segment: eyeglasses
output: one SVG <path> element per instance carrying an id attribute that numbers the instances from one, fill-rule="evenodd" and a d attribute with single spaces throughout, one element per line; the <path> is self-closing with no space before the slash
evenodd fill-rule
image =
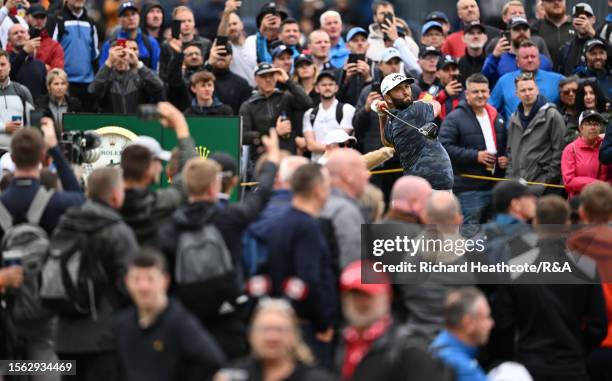
<path id="1" fill-rule="evenodd" d="M 601 123 L 597 120 L 586 120 L 582 122 L 582 126 L 599 127 L 601 126 Z"/>

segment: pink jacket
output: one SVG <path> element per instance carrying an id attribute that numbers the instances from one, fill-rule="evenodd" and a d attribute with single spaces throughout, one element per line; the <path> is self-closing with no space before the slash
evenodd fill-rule
<path id="1" fill-rule="evenodd" d="M 599 149 L 603 140 L 598 137 L 594 146 L 591 147 L 586 144 L 582 137 L 578 137 L 575 141 L 566 146 L 563 152 L 561 162 L 561 169 L 564 184 L 570 198 L 578 195 L 585 186 L 597 180 L 608 181 L 612 178 L 612 165 L 604 165 L 599 162 Z"/>

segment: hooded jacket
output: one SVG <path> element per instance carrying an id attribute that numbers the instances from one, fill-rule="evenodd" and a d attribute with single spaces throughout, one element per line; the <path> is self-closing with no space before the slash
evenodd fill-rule
<path id="1" fill-rule="evenodd" d="M 90 234 L 91 247 L 99 257 L 107 277 L 109 286 L 99 303 L 98 314 L 98 319 L 94 320 L 91 316 L 75 317 L 59 316 L 58 331 L 63 334 L 57 336 L 57 344 L 56 348 L 58 353 L 76 353 L 108 351 L 114 349 L 114 339 L 111 326 L 112 316 L 115 310 L 128 299 L 123 286 L 123 278 L 129 258 L 138 254 L 139 248 L 133 232 L 122 220 L 118 212 L 102 202 L 89 200 L 80 207 L 69 209 L 61 219 L 51 241 L 68 236 L 73 232 L 84 232 Z"/>
<path id="2" fill-rule="evenodd" d="M 147 1 L 142 7 L 140 14 L 140 27 L 142 31 L 143 35 L 149 36 L 146 23 L 147 15 L 153 8 L 159 8 L 162 13 L 162 22 L 160 30 L 158 37 L 155 37 L 154 36 L 160 47 L 165 40 L 163 36 L 163 32 L 166 21 L 166 15 L 164 9 L 159 2 L 155 1 Z"/>
<path id="3" fill-rule="evenodd" d="M 507 150 L 509 162 L 506 174 L 508 178 L 522 178 L 528 181 L 559 184 L 561 177 L 560 165 L 562 152 L 564 145 L 565 124 L 562 116 L 552 103 L 547 103 L 545 98 L 540 95 L 534 107 L 537 111 L 524 130 L 520 119 L 523 112 L 522 103 L 516 112 L 512 114 L 509 124 Z"/>
<path id="4" fill-rule="evenodd" d="M 458 192 L 481 190 L 490 190 L 494 184 L 489 181 L 462 178 L 460 174 L 469 174 L 483 176 L 491 176 L 491 172 L 482 164 L 478 162 L 478 152 L 487 149 L 482 130 L 474 112 L 467 102 L 463 100 L 454 111 L 447 115 L 440 129 L 440 141 L 448 153 L 453 166 L 454 176 L 454 192 Z M 503 121 L 495 108 L 489 105 L 484 106 L 492 128 L 492 134 L 497 150 L 497 156 L 505 156 L 506 141 L 507 137 Z M 501 176 L 503 171 L 497 169 L 494 175 Z"/>
<path id="5" fill-rule="evenodd" d="M 168 75 L 168 67 L 170 63 L 178 54 L 173 51 L 168 42 L 169 41 L 164 41 L 161 45 L 161 49 L 159 67 L 159 72 L 160 76 L 163 80 L 167 82 L 169 80 Z M 208 59 L 212 43 L 209 39 L 200 36 L 196 34 L 191 42 L 195 42 L 199 45 L 204 63 Z M 181 52 L 180 64 L 182 65 L 183 61 Z M 187 44 L 184 41 L 183 44 Z"/>
<path id="6" fill-rule="evenodd" d="M 233 115 L 232 109 L 225 104 L 220 102 L 217 98 L 213 98 L 213 103 L 209 106 L 199 106 L 196 99 L 194 98 L 190 107 L 185 110 L 184 113 L 187 116 L 200 116 L 211 115 L 209 116 L 218 115 Z"/>

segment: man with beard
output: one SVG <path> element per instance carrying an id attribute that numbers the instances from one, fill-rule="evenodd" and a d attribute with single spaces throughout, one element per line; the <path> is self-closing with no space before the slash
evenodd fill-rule
<path id="1" fill-rule="evenodd" d="M 162 28 L 164 24 L 165 16 L 163 7 L 158 2 L 148 2 L 143 5 L 141 12 L 141 24 L 140 26 L 144 35 L 150 36 L 156 39 L 159 45 L 162 46 L 164 39 Z"/>
<path id="2" fill-rule="evenodd" d="M 542 4 L 545 14 L 543 19 L 535 21 L 531 27 L 533 34 L 541 36 L 545 41 L 549 51 L 552 55 L 553 67 L 555 67 L 559 64 L 558 59 L 558 53 L 561 47 L 565 42 L 570 40 L 574 34 L 572 23 L 569 17 L 566 13 L 566 0 L 542 0 Z"/>
<path id="3" fill-rule="evenodd" d="M 418 128 L 432 122 L 439 115 L 441 108 L 440 104 L 435 100 L 413 102 L 410 84 L 414 82 L 414 78 L 409 78 L 402 74 L 394 74 L 386 77 L 381 84 L 381 90 L 384 101 L 377 101 L 374 107 L 379 115 L 379 128 L 382 142 L 385 146 L 394 147 L 396 152 L 399 156 L 405 175 L 412 175 L 422 177 L 429 181 L 433 189 L 440 190 L 449 190 L 453 188 L 453 172 L 449 156 L 437 138 L 437 133 L 425 135 L 413 128 L 400 121 L 407 122 Z M 389 109 L 396 118 L 390 118 L 381 108 Z"/>
<path id="4" fill-rule="evenodd" d="M 607 61 L 608 57 L 606 44 L 601 39 L 591 39 L 585 43 L 584 50 L 584 54 L 586 65 L 579 68 L 577 75 L 582 78 L 595 78 L 599 84 L 601 89 L 607 89 L 606 95 L 608 99 L 612 99 L 612 68 L 607 66 Z"/>
<path id="5" fill-rule="evenodd" d="M 508 26 L 510 33 L 511 41 L 507 41 L 505 37 L 500 38 L 494 50 L 487 58 L 484 63 L 482 70 L 482 74 L 486 76 L 492 87 L 502 75 L 517 69 L 516 56 L 521 43 L 530 39 L 531 35 L 529 23 L 524 17 L 513 17 Z M 540 53 L 540 66 L 541 70 L 552 71 L 552 65 L 550 61 L 544 54 Z"/>
<path id="6" fill-rule="evenodd" d="M 47 72 L 43 62 L 35 58 L 35 50 L 40 47 L 41 37 L 34 38 L 30 38 L 28 30 L 20 24 L 15 24 L 9 31 L 9 42 L 13 52 L 10 53 L 11 65 L 11 79 L 24 85 L 27 87 L 35 101 L 47 92 L 45 81 Z"/>
<path id="7" fill-rule="evenodd" d="M 567 76 L 576 72 L 576 68 L 581 64 L 584 51 L 584 47 L 587 41 L 596 37 L 596 19 L 592 7 L 586 3 L 582 2 L 577 4 L 573 7 L 572 18 L 572 23 L 575 32 L 573 38 L 562 46 L 558 54 L 557 65 L 555 71 Z M 580 13 L 576 10 L 581 8 L 584 10 Z"/>
<path id="8" fill-rule="evenodd" d="M 458 62 L 460 74 L 460 80 L 462 84 L 465 84 L 466 79 L 473 74 L 481 72 L 486 57 L 484 49 L 488 39 L 484 26 L 478 21 L 472 21 L 474 22 L 467 23 L 464 29 L 464 36 L 463 40 L 466 46 L 465 54 Z"/>
<path id="9" fill-rule="evenodd" d="M 191 94 L 188 90 L 191 83 L 191 78 L 195 73 L 204 69 L 204 59 L 199 44 L 192 42 L 183 45 L 181 41 L 173 39 L 169 41 L 169 45 L 173 51 L 173 54 L 168 65 L 166 76 L 167 80 L 167 94 L 168 100 L 178 109 L 183 110 L 189 106 L 191 102 Z"/>
<path id="10" fill-rule="evenodd" d="M 244 25 L 240 17 L 236 12 L 239 9 L 241 2 L 234 0 L 227 0 L 225 6 L 218 28 L 217 36 L 227 36 L 233 52 L 234 56 L 230 65 L 230 71 L 246 79 L 252 88 L 256 85 L 253 74 L 253 69 L 257 64 L 257 59 L 255 49 L 249 49 L 249 45 L 246 44 L 246 35 L 244 29 Z"/>

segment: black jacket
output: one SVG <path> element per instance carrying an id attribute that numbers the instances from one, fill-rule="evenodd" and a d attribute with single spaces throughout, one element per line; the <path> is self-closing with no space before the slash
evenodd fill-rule
<path id="1" fill-rule="evenodd" d="M 43 95 L 47 93 L 46 78 L 47 71 L 44 63 L 22 50 L 18 52 L 14 51 L 10 53 L 10 59 L 11 67 L 10 76 L 11 80 L 20 83 L 28 88 L 34 100 L 35 101 Z"/>
<path id="2" fill-rule="evenodd" d="M 205 65 L 205 69 L 211 71 L 215 77 L 215 90 L 214 95 L 223 103 L 231 107 L 234 115 L 238 115 L 241 105 L 251 97 L 252 93 L 252 89 L 247 81 L 240 76 L 228 70 L 218 70 L 213 68 L 209 65 Z"/>
<path id="3" fill-rule="evenodd" d="M 467 53 L 460 59 L 458 63 L 460 74 L 460 79 L 461 83 L 465 86 L 465 82 L 467 78 L 471 75 L 476 73 L 480 73 L 484 64 L 486 58 L 486 54 L 483 50 L 483 54 L 480 56 L 473 57 L 467 54 Z"/>
<path id="4" fill-rule="evenodd" d="M 244 375 L 245 378 L 240 378 L 240 380 L 247 381 L 263 381 L 264 379 L 263 371 L 261 362 L 252 356 L 251 356 L 238 360 L 224 369 L 237 374 Z M 317 367 L 297 363 L 293 373 L 282 381 L 332 381 L 337 379 L 325 371 Z"/>
<path id="5" fill-rule="evenodd" d="M 55 112 L 51 107 L 50 102 L 51 102 L 49 93 L 37 99 L 35 106 L 35 110 L 42 112 L 43 116 L 48 116 L 54 119 L 55 122 L 56 134 L 59 139 L 63 131 L 62 124 L 63 120 L 62 116 Z M 66 96 L 65 100 L 67 108 L 67 113 L 74 113 L 83 112 L 83 108 L 81 103 L 79 99 L 74 97 Z"/>
<path id="6" fill-rule="evenodd" d="M 584 45 L 591 37 L 583 38 L 579 38 L 576 33 L 572 39 L 564 43 L 558 52 L 552 52 L 558 54 L 557 60 L 557 64 L 555 67 L 555 71 L 565 76 L 569 76 L 575 74 L 578 68 L 581 64 L 581 58 L 583 54 Z"/>
<path id="7" fill-rule="evenodd" d="M 612 164 L 612 128 L 607 128 L 603 143 L 600 148 L 599 159 L 602 164 Z"/>
<path id="8" fill-rule="evenodd" d="M 167 76 L 168 70 L 168 66 L 172 59 L 177 55 L 172 49 L 167 40 L 164 43 L 160 45 L 161 50 L 160 53 L 159 70 L 160 76 L 166 83 L 169 79 Z M 210 53 L 212 43 L 209 39 L 196 35 L 192 41 L 194 41 L 199 44 L 203 59 L 206 61 Z M 182 57 L 182 53 L 180 53 L 181 58 L 180 62 L 183 63 Z"/>
<path id="9" fill-rule="evenodd" d="M 213 374 L 224 363 L 225 357 L 218 345 L 210 335 L 186 309 L 181 303 L 170 298 L 167 307 L 150 327 L 144 329 L 139 326 L 137 308 L 133 306 L 119 312 L 114 318 L 113 329 L 115 335 L 122 379 L 126 381 L 163 380 L 199 380 L 212 378 Z"/>
<path id="10" fill-rule="evenodd" d="M 373 344 L 357 366 L 351 381 L 367 381 L 371 380 L 384 381 L 395 381 L 406 380 L 408 374 L 411 381 L 449 381 L 455 379 L 452 371 L 444 366 L 439 360 L 433 358 L 428 352 L 426 339 L 404 327 L 398 324 L 392 324 L 390 328 L 379 338 Z M 336 352 L 337 370 L 341 371 L 346 348 L 342 342 Z"/>
<path id="11" fill-rule="evenodd" d="M 494 184 L 486 180 L 467 179 L 460 176 L 461 173 L 484 176 L 491 176 L 491 172 L 486 170 L 486 167 L 477 161 L 478 151 L 486 150 L 485 140 L 479 123 L 470 106 L 464 101 L 446 117 L 440 128 L 440 141 L 448 153 L 453 165 L 454 177 L 454 192 L 461 192 L 479 190 L 490 190 Z M 487 105 L 486 110 L 495 132 L 494 136 L 497 148 L 497 156 L 504 156 L 507 136 L 503 121 L 492 106 Z M 500 176 L 501 170 L 495 174 Z"/>
<path id="12" fill-rule="evenodd" d="M 233 111 L 227 104 L 221 103 L 218 99 L 214 99 L 212 106 L 198 106 L 196 103 L 195 99 L 194 99 L 191 106 L 184 111 L 184 116 L 203 116 L 228 115 L 233 115 Z"/>

